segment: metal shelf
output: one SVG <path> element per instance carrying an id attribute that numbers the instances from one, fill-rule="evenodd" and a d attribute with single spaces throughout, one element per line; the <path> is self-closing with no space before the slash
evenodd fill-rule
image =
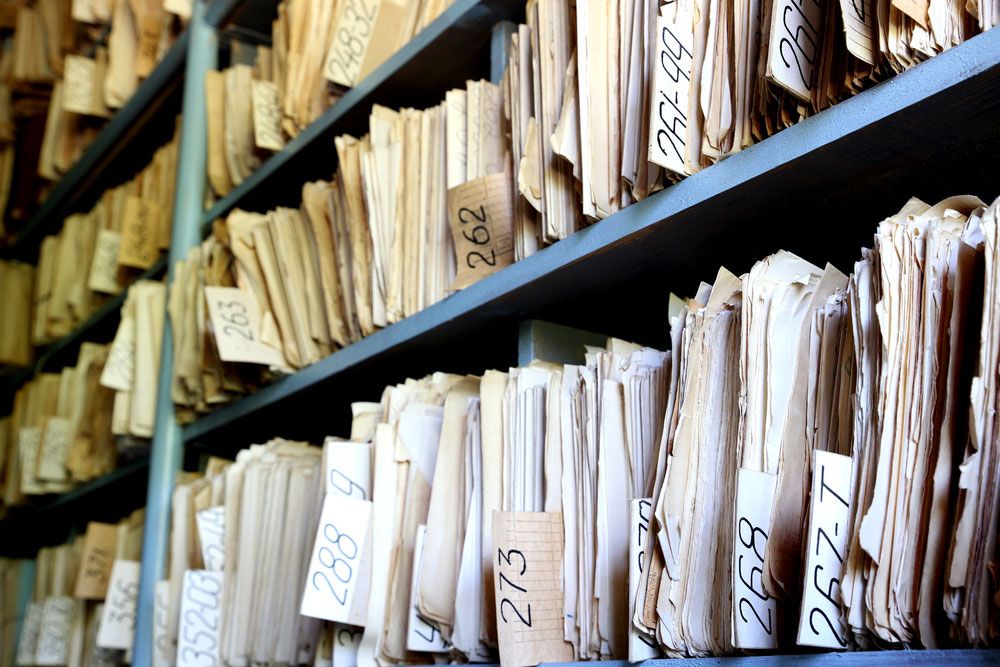
<path id="1" fill-rule="evenodd" d="M 56 185 L 40 207 L 18 232 L 15 241 L 1 252 L 3 256 L 35 262 L 42 238 L 59 230 L 65 217 L 93 205 L 104 190 L 118 183 L 141 168 L 160 144 L 147 135 L 149 128 L 166 118 L 172 119 L 163 130 L 165 142 L 173 134 L 173 119 L 180 108 L 178 91 L 187 50 L 188 34 L 184 31 L 147 79 L 142 82 L 134 94 L 103 128 L 81 157 Z"/>
<path id="2" fill-rule="evenodd" d="M 870 244 L 878 220 L 897 211 L 911 194 L 930 200 L 969 190 L 988 200 L 1000 194 L 992 165 L 1000 145 L 1000 29 L 979 36 L 796 125 L 463 290 L 413 316 L 384 329 L 183 428 L 185 443 L 242 445 L 279 433 L 313 436 L 331 432 L 331 414 L 345 413 L 347 401 L 363 399 L 358 383 L 376 386 L 403 380 L 407 373 L 470 369 L 465 347 L 479 343 L 477 371 L 515 359 L 515 335 L 511 334 L 509 352 L 500 341 L 504 331 L 516 331 L 516 320 L 533 316 L 651 344 L 667 345 L 666 293 L 693 293 L 699 280 L 712 280 L 721 264 L 738 273 L 750 268 L 753 262 L 783 247 L 816 262 L 830 261 L 848 271 L 864 244 Z M 305 148 L 306 134 L 287 157 L 279 164 L 288 166 Z M 219 215 L 241 199 L 232 196 L 214 209 Z M 259 184 L 280 166 L 276 165 L 253 182 Z M 297 172 L 299 184 L 310 174 Z M 324 141 L 320 150 L 332 152 Z"/>
<path id="3" fill-rule="evenodd" d="M 1000 651 L 987 649 L 949 649 L 945 650 L 889 650 L 766 655 L 738 656 L 714 658 L 653 659 L 637 663 L 629 663 L 625 661 L 602 661 L 555 663 L 544 663 L 546 667 L 633 667 L 638 664 L 644 667 L 869 667 L 950 667 L 959 662 L 968 667 L 1000 664 Z"/>
<path id="4" fill-rule="evenodd" d="M 11 508 L 8 515 L 0 521 L 0 554 L 6 557 L 32 557 L 39 548 L 64 542 L 72 530 L 84 527 L 87 521 L 116 521 L 142 505 L 145 495 L 149 466 L 149 457 L 143 457 L 119 467 L 107 474 L 76 487 L 63 494 L 38 497 L 33 504 Z"/>
<path id="5" fill-rule="evenodd" d="M 280 151 L 269 158 L 246 180 L 204 213 L 203 224 L 208 225 L 237 206 L 248 210 L 273 208 L 280 205 L 299 206 L 302 184 L 308 180 L 331 177 L 338 163 L 332 142 L 338 135 L 366 133 L 372 104 L 420 107 L 439 103 L 447 90 L 464 85 L 466 79 L 483 77 L 489 72 L 490 54 L 490 33 L 494 25 L 503 20 L 517 20 L 523 17 L 524 3 L 509 0 L 457 0 L 447 10 L 343 97 Z M 225 13 L 241 3 L 230 0 L 217 0 L 209 6 L 210 15 L 214 8 L 219 22 Z"/>
<path id="6" fill-rule="evenodd" d="M 4 385 L 0 407 L 0 415 L 8 413 L 12 408 L 12 398 L 18 388 L 37 374 L 44 371 L 53 371 L 75 362 L 80 345 L 85 341 L 98 342 L 109 342 L 117 329 L 121 307 L 132 284 L 139 280 L 159 278 L 165 273 L 167 257 L 163 255 L 154 265 L 139 275 L 117 295 L 111 298 L 103 304 L 85 321 L 65 336 L 39 350 L 35 361 L 29 367 L 10 377 Z"/>

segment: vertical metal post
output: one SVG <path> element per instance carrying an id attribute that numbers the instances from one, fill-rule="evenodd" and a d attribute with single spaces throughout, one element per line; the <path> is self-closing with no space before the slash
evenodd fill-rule
<path id="1" fill-rule="evenodd" d="M 142 561 L 133 658 L 134 665 L 151 665 L 153 656 L 153 615 L 155 604 L 155 583 L 163 577 L 169 539 L 171 501 L 176 472 L 180 469 L 183 452 L 181 430 L 177 423 L 171 398 L 172 355 L 172 331 L 168 315 L 165 319 L 157 398 L 155 428 L 151 446 L 151 456 L 143 541 Z M 204 90 L 205 73 L 216 66 L 218 51 L 215 29 L 205 20 L 205 0 L 195 0 L 188 29 L 189 37 L 183 93 L 183 103 L 174 213 L 168 271 L 168 285 L 172 282 L 175 262 L 186 257 L 189 249 L 199 244 L 206 181 L 207 135 Z"/>

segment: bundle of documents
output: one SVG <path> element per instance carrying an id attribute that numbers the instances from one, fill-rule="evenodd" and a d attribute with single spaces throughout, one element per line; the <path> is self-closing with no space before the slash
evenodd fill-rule
<path id="1" fill-rule="evenodd" d="M 252 49 L 238 42 L 233 42 L 233 61 L 228 69 L 206 73 L 205 87 L 208 122 L 207 156 L 210 186 L 219 198 L 244 181 L 268 154 L 281 150 L 288 139 L 296 137 L 349 89 L 356 85 L 445 9 L 451 0 L 420 0 L 412 3 L 402 0 L 284 0 L 278 6 L 278 16 L 272 26 L 272 46 Z"/>
<path id="2" fill-rule="evenodd" d="M 939 4 L 882 0 L 860 3 L 778 0 L 741 0 L 735 3 L 704 0 L 573 3 L 568 0 L 529 0 L 526 11 L 527 21 L 512 34 L 504 86 L 517 197 L 515 204 L 515 259 L 522 259 L 541 247 L 570 235 L 587 221 L 599 220 L 802 119 L 994 26 L 1000 18 L 1000 6 L 993 0 L 976 3 L 948 0 Z"/>
<path id="3" fill-rule="evenodd" d="M 100 377 L 100 385 L 114 391 L 113 409 L 110 415 L 111 430 L 114 435 L 140 439 L 139 446 L 145 450 L 147 440 L 153 436 L 156 407 L 156 400 L 166 304 L 166 287 L 162 282 L 142 280 L 131 285 L 122 308 L 118 329 L 107 353 L 107 363 Z"/>
<path id="4" fill-rule="evenodd" d="M 233 570 L 227 545 L 224 586 L 262 586 L 276 609 L 298 608 L 302 618 L 261 639 L 254 655 L 242 629 L 258 628 L 257 611 L 223 597 L 224 665 L 293 655 L 369 667 L 379 664 L 429 664 L 436 654 L 519 667 L 550 661 L 725 655 L 748 650 L 792 651 L 795 645 L 841 650 L 895 647 L 987 646 L 997 641 L 1000 613 L 993 563 L 1000 505 L 995 474 L 996 377 L 1000 377 L 997 287 L 1000 199 L 988 206 L 970 195 L 929 205 L 915 198 L 883 223 L 849 276 L 781 251 L 758 262 L 742 278 L 722 269 L 690 299 L 669 298 L 670 353 L 617 340 L 581 351 L 582 364 L 544 361 L 476 377 L 439 373 L 386 388 L 379 403 L 355 403 L 350 439 L 328 438 L 322 450 L 277 441 L 243 452 L 228 472 L 198 482 L 225 506 L 224 544 L 239 546 Z M 273 540 L 258 541 L 260 521 L 283 537 L 290 594 L 244 576 L 244 560 L 262 573 L 275 558 Z M 249 471 L 295 470 L 298 463 L 310 472 L 297 489 L 282 473 L 269 489 L 267 510 L 257 510 Z M 301 507 L 294 538 L 281 508 Z M 185 568 L 201 567 L 193 556 L 172 571 L 172 586 Z M 242 465 L 243 485 L 229 492 Z"/>
<path id="5" fill-rule="evenodd" d="M 449 91 L 445 102 L 428 110 L 372 108 L 369 135 L 336 138 L 340 169 L 331 180 L 305 183 L 300 209 L 280 208 L 264 214 L 236 210 L 215 224 L 212 236 L 177 264 L 170 297 L 170 311 L 176 349 L 172 393 L 179 419 L 187 421 L 246 392 L 275 375 L 302 368 L 379 329 L 414 314 L 513 261 L 510 178 L 502 132 L 501 88 L 484 81 L 469 81 L 466 89 Z"/>
<path id="6" fill-rule="evenodd" d="M 33 589 L 22 592 L 21 561 L 8 561 L 0 565 L 0 600 L 6 610 L 12 604 L 16 610 L 24 593 L 29 597 L 17 641 L 4 642 L 4 662 L 11 657 L 18 666 L 98 665 L 123 665 L 131 663 L 131 650 L 134 633 L 144 512 L 140 509 L 117 524 L 89 522 L 84 534 L 61 546 L 41 548 L 35 560 Z M 4 619 L 17 619 L 16 613 Z"/>
<path id="7" fill-rule="evenodd" d="M 215 657 L 217 664 L 273 663 L 278 664 L 313 664 L 322 623 L 297 613 L 306 576 L 312 536 L 318 520 L 323 490 L 321 449 L 306 444 L 278 439 L 241 451 L 234 463 L 212 458 L 204 476 L 185 475 L 174 490 L 168 579 L 157 584 L 157 615 L 155 631 L 156 665 L 174 665 L 176 657 L 199 650 Z"/>
<path id="8" fill-rule="evenodd" d="M 105 191 L 98 202 L 89 212 L 74 214 L 66 218 L 61 233 L 47 237 L 42 241 L 34 286 L 34 308 L 31 341 L 35 345 L 45 345 L 67 335 L 86 320 L 111 296 L 116 295 L 139 274 L 153 266 L 170 242 L 177 156 L 177 137 L 172 142 L 160 148 L 146 167 L 127 183 Z"/>
<path id="9" fill-rule="evenodd" d="M 11 506 L 24 502 L 25 496 L 65 491 L 75 484 L 84 482 L 111 471 L 115 465 L 119 453 L 112 432 L 112 418 L 115 393 L 100 384 L 101 376 L 111 369 L 108 347 L 91 343 L 82 343 L 76 366 L 65 367 L 60 373 L 41 373 L 22 387 L 16 394 L 13 413 L 4 425 L 4 446 L 0 454 L 4 505 Z"/>
<path id="10" fill-rule="evenodd" d="M 5 306 L 4 321 L 0 325 L 0 366 L 25 367 L 33 361 L 34 351 L 31 342 L 32 316 L 32 300 L 34 295 L 35 267 L 29 264 L 13 261 L 0 260 L 0 302 Z"/>
<path id="11" fill-rule="evenodd" d="M 16 105 L 22 98 L 43 101 L 46 116 L 44 133 L 40 145 L 32 141 L 19 143 L 19 150 L 38 151 L 38 155 L 24 156 L 27 164 L 38 164 L 38 174 L 49 180 L 58 180 L 77 160 L 115 110 L 123 106 L 170 48 L 190 14 L 190 0 L 147 0 L 141 3 L 122 0 L 40 0 L 32 5 L 17 7 L 11 47 L 0 68 L 9 71 Z"/>

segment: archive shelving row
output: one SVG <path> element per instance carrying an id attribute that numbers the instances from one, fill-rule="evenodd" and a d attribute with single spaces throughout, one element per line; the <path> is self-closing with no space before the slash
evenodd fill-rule
<path id="1" fill-rule="evenodd" d="M 862 245 L 869 243 L 879 217 L 891 214 L 912 194 L 930 201 L 963 189 L 992 200 L 1000 191 L 992 161 L 1000 146 L 1000 31 L 979 36 L 698 173 L 419 312 L 184 427 L 177 426 L 170 397 L 172 354 L 169 321 L 164 331 L 155 432 L 149 456 L 66 495 L 49 499 L 0 521 L 0 544 L 19 555 L 60 539 L 59 529 L 38 530 L 42 522 L 56 522 L 63 531 L 108 509 L 108 500 L 129 498 L 132 508 L 147 503 L 134 665 L 151 664 L 153 588 L 164 572 L 173 482 L 185 456 L 205 451 L 226 454 L 273 435 L 317 439 L 349 423 L 350 402 L 405 377 L 440 370 L 461 372 L 516 365 L 520 323 L 536 317 L 662 347 L 667 346 L 666 294 L 691 292 L 700 280 L 710 280 L 721 264 L 738 274 L 767 254 L 784 247 L 812 261 L 848 266 Z M 472 78 L 495 76 L 501 69 L 502 21 L 523 19 L 523 3 L 510 0 L 459 0 L 228 195 L 205 211 L 206 133 L 203 86 L 205 72 L 217 65 L 220 33 L 266 34 L 275 14 L 276 0 L 195 0 L 190 26 L 170 53 L 54 192 L 4 255 L 33 258 L 40 238 L 65 216 L 99 194 L 110 165 L 119 170 L 122 147 L 170 108 L 182 111 L 176 198 L 170 253 L 150 275 L 171 274 L 171 266 L 202 240 L 211 222 L 237 207 L 257 211 L 298 202 L 303 181 L 328 177 L 337 166 L 332 137 L 363 129 L 373 103 L 417 106 L 439 101 L 446 90 Z M 964 650 L 742 657 L 698 662 L 748 667 L 898 663 L 936 665 L 961 660 L 971 665 L 1000 662 L 1000 652 Z M 118 297 L 75 332 L 44 351 L 34 368 L 50 370 L 70 359 L 78 342 L 113 327 L 123 297 Z"/>

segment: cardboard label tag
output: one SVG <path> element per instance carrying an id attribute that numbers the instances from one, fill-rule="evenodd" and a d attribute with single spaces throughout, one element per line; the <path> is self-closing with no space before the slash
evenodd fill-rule
<path id="1" fill-rule="evenodd" d="M 85 533 L 83 545 L 74 593 L 75 597 L 88 600 L 102 600 L 106 597 L 116 550 L 118 534 L 117 526 L 113 524 L 90 522 Z"/>
<path id="2" fill-rule="evenodd" d="M 144 78 L 150 76 L 158 61 L 159 46 L 163 23 L 161 12 L 153 10 L 141 16 L 138 47 L 138 58 L 136 64 L 136 72 L 139 77 Z"/>
<path id="3" fill-rule="evenodd" d="M 333 624 L 332 667 L 357 667 L 358 651 L 363 633 L 363 629 L 341 624 Z"/>
<path id="4" fill-rule="evenodd" d="M 220 637 L 221 624 L 220 620 L 223 584 L 223 573 L 203 570 L 186 570 L 183 579 L 176 667 L 217 667 L 221 664 Z"/>
<path id="5" fill-rule="evenodd" d="M 60 417 L 51 417 L 45 420 L 40 449 L 37 472 L 37 477 L 42 480 L 56 482 L 65 481 L 69 478 L 65 465 L 67 452 L 70 444 L 71 434 L 71 424 L 68 419 Z"/>
<path id="6" fill-rule="evenodd" d="M 644 552 L 649 526 L 649 521 L 653 511 L 653 499 L 632 499 L 630 503 L 630 518 L 631 532 L 629 546 L 629 566 L 628 573 L 629 601 L 628 608 L 630 612 L 635 608 L 636 600 L 639 595 L 645 596 L 645 590 L 640 591 L 644 560 Z M 628 661 L 634 663 L 661 656 L 659 646 L 654 638 L 639 630 L 631 621 L 629 625 Z"/>
<path id="7" fill-rule="evenodd" d="M 26 494 L 40 494 L 45 493 L 45 488 L 36 480 L 35 473 L 41 441 L 41 429 L 37 427 L 22 427 L 18 434 L 18 450 L 20 455 L 21 471 L 21 491 Z"/>
<path id="8" fill-rule="evenodd" d="M 301 605 L 301 615 L 360 626 L 365 623 L 370 583 L 370 554 L 372 503 L 328 493 L 325 497 Z"/>
<path id="9" fill-rule="evenodd" d="M 108 353 L 100 380 L 101 385 L 119 392 L 130 392 L 132 388 L 134 372 L 135 354 L 135 320 L 123 307 L 122 315 L 117 332 Z"/>
<path id="10" fill-rule="evenodd" d="M 573 659 L 573 648 L 563 640 L 563 609 L 562 576 L 563 540 L 562 512 L 508 512 L 494 511 L 492 520 L 494 548 L 494 583 L 499 652 L 502 667 L 531 667 L 542 662 L 566 662 Z"/>
<path id="11" fill-rule="evenodd" d="M 153 652 L 153 667 L 172 667 L 175 661 L 175 648 L 169 634 L 170 600 L 170 580 L 162 580 L 155 583 L 155 594 Z"/>
<path id="12" fill-rule="evenodd" d="M 34 664 L 40 667 L 53 667 L 67 664 L 68 659 L 70 636 L 76 603 L 70 596 L 51 596 L 44 601 L 42 610 L 37 648 Z"/>
<path id="13" fill-rule="evenodd" d="M 764 557 L 777 479 L 775 475 L 753 470 L 740 468 L 737 474 L 736 507 L 732 562 L 732 574 L 733 590 L 732 596 L 733 642 L 736 647 L 746 649 L 777 649 L 778 623 L 776 600 L 765 592 L 762 579 Z"/>
<path id="14" fill-rule="evenodd" d="M 35 658 L 43 612 L 43 601 L 31 601 L 28 605 L 22 625 L 21 633 L 19 639 L 16 659 L 17 665 L 31 665 L 35 664 Z"/>
<path id="15" fill-rule="evenodd" d="M 374 29 L 375 20 L 381 0 L 348 0 L 345 4 L 333 32 L 324 70 L 326 78 L 332 82 L 343 86 L 352 87 L 356 85 Z"/>
<path id="16" fill-rule="evenodd" d="M 370 443 L 344 442 L 329 437 L 324 444 L 324 457 L 326 477 L 326 494 L 336 494 L 361 500 L 372 500 L 371 490 L 372 476 L 371 471 L 372 449 Z"/>
<path id="17" fill-rule="evenodd" d="M 96 292 L 114 295 L 119 293 L 123 288 L 118 279 L 118 259 L 121 243 L 121 233 L 108 229 L 100 229 L 96 240 L 94 254 L 88 280 L 88 288 Z"/>
<path id="18" fill-rule="evenodd" d="M 693 63 L 694 37 L 691 16 L 681 13 L 674 19 L 662 15 L 657 17 L 654 67 L 652 88 L 648 153 L 649 161 L 677 174 L 685 175 L 689 173 L 686 161 L 686 139 Z"/>
<path id="19" fill-rule="evenodd" d="M 804 101 L 811 101 L 811 92 L 815 85 L 815 66 L 817 62 L 821 43 L 820 34 L 825 9 L 818 0 L 780 0 L 774 4 L 770 32 L 767 63 L 767 77 L 780 86 Z M 767 30 L 768 26 L 762 26 L 762 30 Z"/>
<path id="20" fill-rule="evenodd" d="M 198 511 L 196 515 L 196 521 L 203 559 L 206 570 L 222 571 L 225 560 L 225 506 L 217 506 Z"/>
<path id="21" fill-rule="evenodd" d="M 93 105 L 96 63 L 94 59 L 76 55 L 65 55 L 64 60 L 64 70 L 62 102 L 63 109 L 70 112 L 87 115 L 93 115 Z"/>
<path id="22" fill-rule="evenodd" d="M 147 269 L 154 264 L 160 253 L 157 246 L 159 209 L 156 203 L 131 195 L 126 201 L 123 215 L 124 221 L 118 259 L 118 264 L 140 269 Z"/>
<path id="23" fill-rule="evenodd" d="M 265 344 L 260 338 L 261 318 L 258 304 L 252 295 L 238 288 L 205 286 L 204 290 L 213 331 L 220 359 L 224 361 L 262 364 L 270 366 L 284 364 L 283 358 L 278 350 Z"/>
<path id="24" fill-rule="evenodd" d="M 104 648 L 130 650 L 133 644 L 136 621 L 136 610 L 139 582 L 140 562 L 118 559 L 113 563 L 108 591 L 95 644 Z"/>
<path id="25" fill-rule="evenodd" d="M 495 272 L 513 263 L 513 221 L 511 183 L 510 175 L 500 172 L 472 180 L 449 190 L 447 194 L 449 221 L 455 246 L 457 269 L 457 275 L 450 288 L 454 290 L 462 289 Z"/>
<path id="26" fill-rule="evenodd" d="M 284 147 L 285 143 L 281 128 L 281 110 L 278 87 L 272 82 L 255 79 L 251 81 L 252 95 L 254 132 L 256 146 L 263 149 L 274 151 L 279 151 Z"/>
<path id="27" fill-rule="evenodd" d="M 799 620 L 797 639 L 798 645 L 840 649 L 847 648 L 847 630 L 843 614 L 840 583 L 848 544 L 851 513 L 852 461 L 850 457 L 824 451 L 814 451 L 811 488 L 809 503 L 808 544 L 804 573 L 802 611 Z"/>
<path id="28" fill-rule="evenodd" d="M 417 603 L 418 583 L 421 577 L 423 549 L 426 532 L 426 525 L 419 525 L 414 545 L 413 566 L 411 570 L 411 591 L 408 620 L 407 649 L 413 651 L 432 653 L 448 653 L 452 647 L 444 638 L 437 627 L 429 623 L 419 616 L 417 612 Z"/>

